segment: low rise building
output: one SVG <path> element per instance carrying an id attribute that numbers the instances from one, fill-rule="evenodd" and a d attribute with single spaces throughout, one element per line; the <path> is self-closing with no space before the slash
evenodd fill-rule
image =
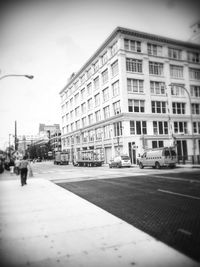
<path id="1" fill-rule="evenodd" d="M 66 150 L 71 154 L 82 149 L 97 148 L 103 148 L 105 156 L 105 163 L 117 154 L 124 153 L 128 154 L 131 158 L 132 163 L 136 163 L 137 156 L 142 153 L 145 149 L 165 146 L 176 145 L 178 154 L 180 158 L 197 160 L 200 152 L 200 45 L 176 40 L 156 35 L 118 27 L 111 34 L 94 54 L 78 72 L 72 75 L 66 86 L 60 91 L 62 115 L 62 149 Z"/>

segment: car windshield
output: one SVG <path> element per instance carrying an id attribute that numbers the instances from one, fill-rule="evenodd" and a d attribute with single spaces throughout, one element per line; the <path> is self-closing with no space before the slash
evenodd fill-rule
<path id="1" fill-rule="evenodd" d="M 121 159 L 124 160 L 128 160 L 131 159 L 127 156 L 121 156 Z"/>

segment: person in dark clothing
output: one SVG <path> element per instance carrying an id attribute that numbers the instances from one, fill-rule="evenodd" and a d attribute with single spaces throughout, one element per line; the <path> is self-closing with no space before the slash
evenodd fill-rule
<path id="1" fill-rule="evenodd" d="M 26 157 L 27 156 L 24 156 L 19 165 L 21 177 L 21 184 L 22 186 L 26 184 L 28 183 L 26 182 L 27 180 L 28 167 L 29 163 Z"/>

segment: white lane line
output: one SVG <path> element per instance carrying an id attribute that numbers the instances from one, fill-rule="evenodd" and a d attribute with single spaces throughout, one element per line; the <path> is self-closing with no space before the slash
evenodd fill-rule
<path id="1" fill-rule="evenodd" d="M 166 190 L 165 190 L 160 189 L 156 190 L 161 192 L 170 194 L 175 195 L 181 196 L 194 199 L 200 200 L 200 197 L 192 196 L 184 194 L 182 194 L 170 191 Z"/>
<path id="2" fill-rule="evenodd" d="M 182 233 L 188 236 L 191 236 L 192 234 L 192 233 L 184 229 L 179 228 L 177 231 Z"/>

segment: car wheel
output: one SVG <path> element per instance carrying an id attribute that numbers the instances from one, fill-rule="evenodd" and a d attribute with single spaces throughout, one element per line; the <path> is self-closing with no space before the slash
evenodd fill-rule
<path id="1" fill-rule="evenodd" d="M 159 162 L 156 162 L 155 164 L 155 168 L 158 169 L 160 169 L 160 165 Z"/>
<path id="2" fill-rule="evenodd" d="M 139 166 L 139 168 L 142 169 L 145 167 L 143 165 L 140 161 Z"/>

